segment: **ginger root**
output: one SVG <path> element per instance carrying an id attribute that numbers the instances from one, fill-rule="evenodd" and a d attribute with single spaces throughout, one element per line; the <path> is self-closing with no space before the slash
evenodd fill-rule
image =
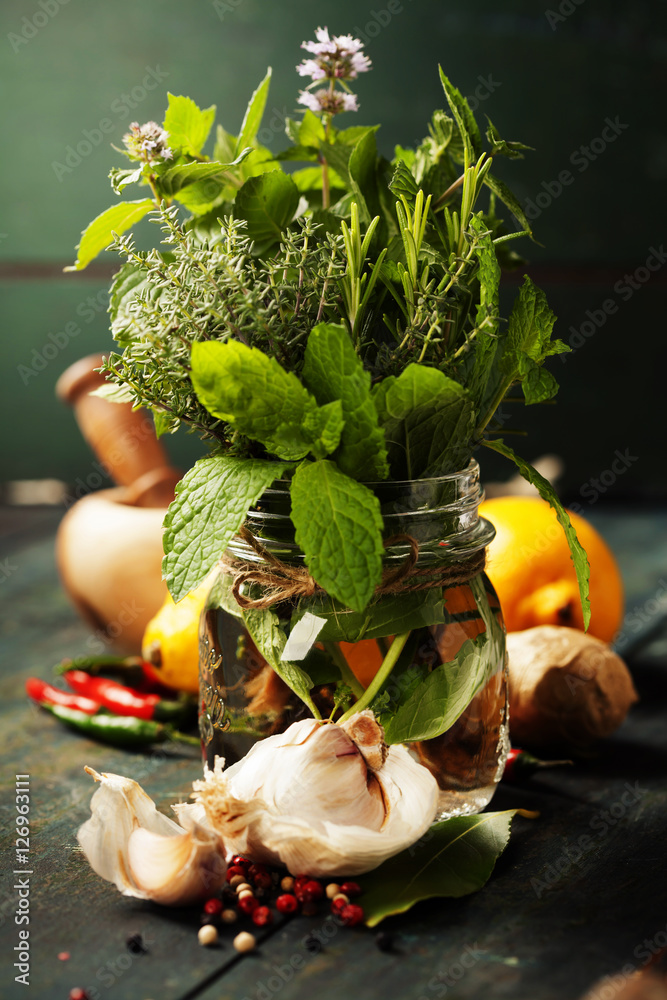
<path id="1" fill-rule="evenodd" d="M 570 747 L 575 749 L 589 745 L 599 738 L 607 737 L 622 723 L 630 707 L 638 698 L 631 676 L 623 660 L 605 643 L 576 629 L 546 625 L 508 634 L 510 725 L 513 740 L 520 746 L 546 748 Z"/>

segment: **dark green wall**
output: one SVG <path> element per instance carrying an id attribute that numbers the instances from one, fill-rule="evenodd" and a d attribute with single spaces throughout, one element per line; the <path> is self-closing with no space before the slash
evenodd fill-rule
<path id="1" fill-rule="evenodd" d="M 504 135 L 537 147 L 527 160 L 503 165 L 503 174 L 525 201 L 539 199 L 534 227 L 543 246 L 526 246 L 536 280 L 544 283 L 559 317 L 559 335 L 568 341 L 609 299 L 619 307 L 592 336 L 578 335 L 583 346 L 555 371 L 563 385 L 559 406 L 527 411 L 532 437 L 520 446 L 526 457 L 556 449 L 568 462 L 567 486 L 573 494 L 626 447 L 638 455 L 616 490 L 667 491 L 661 429 L 645 415 L 663 382 L 665 265 L 629 294 L 625 274 L 633 275 L 667 236 L 664 190 L 667 167 L 664 97 L 667 86 L 667 44 L 663 3 L 559 0 L 553 3 L 403 0 L 400 12 L 389 16 L 386 0 L 368 4 L 341 0 L 282 4 L 265 0 L 112 0 L 2 1 L 0 41 L 4 152 L 0 160 L 0 248 L 3 356 L 0 385 L 5 436 L 2 478 L 54 476 L 72 481 L 90 466 L 90 457 L 69 414 L 52 397 L 59 372 L 80 355 L 109 347 L 103 304 L 106 279 L 98 274 L 60 276 L 58 268 L 71 261 L 81 227 L 114 199 L 105 177 L 118 158 L 108 143 L 119 143 L 130 120 L 162 119 L 167 90 L 218 105 L 218 121 L 236 132 L 249 94 L 270 64 L 275 74 L 265 125 L 295 111 L 301 43 L 320 23 L 339 33 L 359 29 L 367 35 L 374 71 L 359 81 L 360 123 L 382 122 L 382 149 L 418 142 L 433 108 L 444 103 L 437 76 L 438 62 L 466 95 L 481 97 L 477 115 L 488 114 Z M 66 152 L 97 131 L 105 118 L 111 131 L 77 164 Z M 194 439 L 178 436 L 171 444 L 177 461 L 187 463 L 199 450 Z M 606 118 L 620 123 L 620 134 L 600 148 Z M 32 376 L 19 366 L 30 367 L 53 338 L 43 370 Z M 280 149 L 284 140 L 278 128 L 270 145 Z M 35 272 L 37 262 L 53 264 L 52 270 Z M 572 177 L 558 194 L 563 170 Z"/>

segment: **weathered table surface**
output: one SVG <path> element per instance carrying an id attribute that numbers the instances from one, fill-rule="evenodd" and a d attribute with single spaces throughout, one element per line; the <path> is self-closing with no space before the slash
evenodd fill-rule
<path id="1" fill-rule="evenodd" d="M 643 968 L 654 951 L 667 942 L 666 874 L 667 784 L 667 629 L 659 625 L 667 609 L 667 512 L 659 510 L 597 510 L 593 519 L 617 553 L 626 579 L 629 613 L 623 639 L 642 700 L 616 735 L 574 768 L 546 772 L 522 787 L 501 785 L 491 808 L 524 807 L 541 811 L 539 821 L 516 820 L 509 845 L 485 889 L 465 899 L 430 901 L 382 925 L 396 935 L 395 951 L 383 954 L 376 946 L 375 933 L 365 929 L 339 930 L 322 917 L 296 919 L 260 936 L 260 947 L 251 956 L 238 957 L 225 934 L 220 947 L 206 949 L 197 944 L 198 911 L 171 911 L 122 896 L 91 872 L 75 841 L 76 828 L 88 817 L 92 785 L 83 764 L 136 778 L 163 808 L 183 797 L 201 768 L 197 748 L 140 754 L 111 750 L 69 732 L 28 704 L 22 686 L 29 675 L 48 677 L 54 662 L 86 651 L 88 633 L 69 606 L 57 580 L 52 554 L 57 510 L 4 510 L 0 526 L 0 576 L 2 599 L 0 701 L 2 717 L 2 801 L 3 885 L 0 900 L 1 996 L 60 1000 L 76 985 L 102 1000 L 286 998 L 340 997 L 373 998 L 505 997 L 514 1000 L 575 1000 L 600 976 Z M 30 774 L 30 925 L 30 987 L 15 982 L 18 891 L 15 887 L 15 774 Z M 125 940 L 134 931 L 142 933 L 149 953 L 133 956 Z M 320 952 L 312 955 L 303 940 L 310 931 L 326 940 Z M 652 630 L 639 650 L 635 640 Z"/>

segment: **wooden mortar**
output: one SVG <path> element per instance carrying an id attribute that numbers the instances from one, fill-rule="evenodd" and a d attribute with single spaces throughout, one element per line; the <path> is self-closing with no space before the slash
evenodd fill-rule
<path id="1" fill-rule="evenodd" d="M 156 437 L 152 421 L 144 412 L 133 410 L 130 403 L 116 403 L 89 394 L 106 380 L 94 369 L 102 365 L 102 355 L 93 355 L 79 360 L 62 374 L 55 389 L 59 398 L 73 407 L 81 432 L 98 459 L 82 488 L 99 486 L 100 473 L 108 475 L 118 486 L 85 494 L 75 500 L 59 526 L 56 542 L 56 559 L 62 583 L 75 607 L 94 629 L 96 639 L 91 637 L 91 652 L 139 653 L 144 629 L 164 601 L 167 591 L 161 573 L 163 516 L 182 474 L 170 467 L 167 455 Z"/>

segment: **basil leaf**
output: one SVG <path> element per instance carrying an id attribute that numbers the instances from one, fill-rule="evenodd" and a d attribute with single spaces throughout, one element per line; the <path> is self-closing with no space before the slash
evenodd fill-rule
<path id="1" fill-rule="evenodd" d="M 298 697 L 310 708 L 316 718 L 320 716 L 311 699 L 310 692 L 313 682 L 309 675 L 298 665 L 289 661 L 281 660 L 281 655 L 287 641 L 285 633 L 280 626 L 278 616 L 269 609 L 248 609 L 242 611 L 242 617 L 246 627 L 258 650 L 265 660 Z"/>
<path id="2" fill-rule="evenodd" d="M 198 398 L 210 413 L 231 424 L 243 434 L 262 443 L 269 451 L 286 460 L 297 460 L 312 451 L 318 456 L 327 454 L 337 447 L 343 426 L 343 420 L 340 401 L 321 408 L 294 373 L 284 370 L 275 359 L 238 341 L 222 341 L 194 342 L 191 355 L 191 379 Z"/>
<path id="3" fill-rule="evenodd" d="M 385 434 L 392 479 L 409 479 L 440 475 L 463 467 L 469 458 L 469 442 L 473 427 L 473 410 L 471 396 L 459 383 L 450 379 L 437 369 L 412 363 L 397 377 L 390 376 L 375 386 L 372 396 Z"/>
<path id="4" fill-rule="evenodd" d="M 193 100 L 184 96 L 176 96 L 168 93 L 169 104 L 165 116 L 163 127 L 169 135 L 169 145 L 175 152 L 180 150 L 187 155 L 199 155 L 208 137 L 215 117 L 216 109 L 215 104 L 204 110 L 199 108 Z"/>
<path id="5" fill-rule="evenodd" d="M 165 516 L 163 538 L 164 555 L 162 571 L 173 599 L 179 601 L 198 585 L 210 571 L 244 521 L 248 510 L 271 484 L 282 475 L 286 467 L 285 463 L 254 459 L 242 459 L 223 456 L 200 459 L 176 487 L 176 495 Z"/>
<path id="6" fill-rule="evenodd" d="M 398 634 L 448 621 L 442 598 L 442 588 L 436 588 L 409 593 L 383 596 L 372 603 L 361 613 L 350 609 L 327 595 L 319 597 L 301 599 L 292 617 L 292 627 L 307 611 L 327 620 L 318 636 L 318 641 L 342 641 L 353 642 Z"/>
<path id="7" fill-rule="evenodd" d="M 577 578 L 585 630 L 589 625 L 591 613 L 589 595 L 589 565 L 587 555 L 577 536 L 566 509 L 562 505 L 550 483 L 535 469 L 527 462 L 521 458 L 500 439 L 495 440 L 485 440 L 481 443 L 514 462 L 522 476 L 536 488 L 543 499 L 547 500 L 556 513 L 559 522 L 564 530 L 570 549 L 571 556 Z"/>
<path id="8" fill-rule="evenodd" d="M 387 916 L 404 912 L 421 900 L 434 897 L 460 897 L 481 889 L 491 875 L 496 862 L 508 843 L 512 819 L 520 809 L 457 817 L 433 825 L 415 845 L 389 859 L 372 872 L 357 878 L 362 888 L 365 922 L 370 927 L 376 926 Z"/>
<path id="9" fill-rule="evenodd" d="M 321 460 L 316 462 L 305 462 L 298 466 L 293 477 L 291 489 L 292 508 L 291 517 L 296 529 L 295 540 L 303 551 L 311 574 L 322 588 L 345 605 L 361 612 L 366 607 L 381 576 L 383 548 L 381 534 L 383 524 L 379 502 L 370 489 L 347 476 L 331 461 Z"/>
<path id="10" fill-rule="evenodd" d="M 128 201 L 113 205 L 98 216 L 89 224 L 82 234 L 81 240 L 77 247 L 78 253 L 75 263 L 65 268 L 65 271 L 83 270 L 98 254 L 112 243 L 114 232 L 120 236 L 156 206 L 150 198 L 137 201 Z"/>
<path id="11" fill-rule="evenodd" d="M 347 331 L 343 326 L 322 323 L 313 328 L 307 341 L 302 378 L 320 404 L 341 400 L 344 424 L 335 458 L 340 469 L 353 478 L 361 480 L 385 479 L 389 471 L 384 434 L 378 423 L 378 415 L 371 396 L 371 378 L 355 351 Z"/>

